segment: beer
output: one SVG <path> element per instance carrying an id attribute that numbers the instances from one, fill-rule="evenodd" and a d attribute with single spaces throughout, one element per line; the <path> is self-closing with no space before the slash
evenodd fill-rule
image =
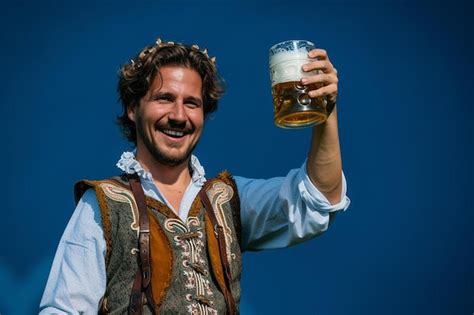
<path id="1" fill-rule="evenodd" d="M 274 120 L 275 124 L 281 127 L 288 128 L 303 127 L 321 123 L 325 121 L 327 117 L 326 106 L 326 101 L 323 97 L 315 98 L 310 98 L 308 92 L 319 87 L 319 85 L 313 84 L 314 85 L 303 86 L 300 81 L 292 81 L 275 84 L 272 88 L 272 92 L 274 109 Z"/>
<path id="2" fill-rule="evenodd" d="M 305 86 L 301 84 L 301 78 L 317 74 L 317 71 L 305 72 L 301 69 L 303 65 L 314 61 L 308 57 L 308 52 L 315 48 L 314 44 L 307 41 L 293 40 L 277 44 L 270 48 L 270 74 L 272 86 L 272 91 L 274 111 L 274 121 L 277 126 L 285 128 L 296 128 L 305 127 L 322 123 L 327 119 L 326 100 L 323 96 L 315 99 L 309 97 L 308 92 L 321 87 L 321 84 L 313 84 Z"/>

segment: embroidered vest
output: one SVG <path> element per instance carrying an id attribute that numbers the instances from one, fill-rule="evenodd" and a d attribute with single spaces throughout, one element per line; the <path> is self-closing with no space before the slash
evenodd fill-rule
<path id="1" fill-rule="evenodd" d="M 142 314 L 226 314 L 226 305 L 224 295 L 226 291 L 225 272 L 222 266 L 222 259 L 211 221 L 198 194 L 192 205 L 185 223 L 167 206 L 152 198 L 146 197 L 150 224 L 151 288 L 153 303 L 144 306 Z M 107 249 L 105 258 L 107 279 L 106 291 L 102 300 L 101 312 L 111 314 L 126 314 L 130 299 L 134 278 L 138 269 L 137 260 L 137 249 L 139 226 L 138 209 L 126 177 L 122 176 L 100 181 L 80 181 L 75 186 L 76 203 L 88 188 L 95 189 L 101 213 L 102 223 Z M 210 182 L 206 192 L 218 222 L 223 228 L 225 239 L 225 253 L 230 269 L 230 291 L 237 305 L 237 313 L 239 312 L 241 263 L 240 236 L 240 204 L 237 189 L 234 181 L 229 173 L 223 172 Z M 152 310 L 150 305 L 155 305 L 156 309 Z"/>

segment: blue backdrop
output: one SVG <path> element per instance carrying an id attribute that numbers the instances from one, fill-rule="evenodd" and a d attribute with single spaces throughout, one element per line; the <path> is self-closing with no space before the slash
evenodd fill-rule
<path id="1" fill-rule="evenodd" d="M 217 1 L 65 2 L 51 1 L 3 3 L 0 22 L 2 77 L 0 88 L 3 125 L 1 136 L 3 175 L 0 192 L 2 201 L 0 277 L 0 314 L 35 314 L 58 241 L 74 208 L 72 188 L 75 181 L 84 178 L 103 178 L 116 173 L 115 163 L 122 151 L 131 148 L 120 136 L 113 119 L 120 111 L 116 93 L 117 69 L 146 44 L 158 37 L 207 47 L 217 62 L 228 88 L 219 110 L 207 124 L 197 152 L 210 176 L 225 168 L 236 174 L 260 178 L 283 175 L 302 164 L 308 149 L 310 130 L 281 130 L 273 125 L 267 58 L 268 47 L 277 42 L 294 38 L 310 39 L 327 50 L 339 73 L 340 80 L 338 105 L 343 162 L 352 205 L 346 213 L 339 215 L 329 231 L 319 238 L 289 249 L 244 254 L 242 314 L 472 314 L 474 310 L 474 254 L 472 185 L 473 107 L 473 27 L 471 9 L 467 2 L 453 1 L 443 4 L 434 2 L 356 1 L 307 1 L 221 2 Z"/>

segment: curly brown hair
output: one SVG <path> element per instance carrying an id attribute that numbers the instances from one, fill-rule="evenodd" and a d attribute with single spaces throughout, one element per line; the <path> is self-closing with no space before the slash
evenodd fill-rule
<path id="1" fill-rule="evenodd" d="M 208 114 L 217 110 L 218 105 L 218 101 L 224 91 L 223 82 L 218 73 L 215 64 L 215 58 L 209 58 L 206 50 L 202 51 L 195 45 L 189 47 L 179 43 L 169 42 L 163 43 L 158 39 L 156 45 L 143 48 L 137 56 L 128 64 L 123 65 L 119 71 L 118 91 L 123 111 L 121 115 L 116 118 L 123 134 L 127 140 L 136 144 L 137 139 L 135 123 L 129 119 L 126 108 L 138 106 L 141 99 L 144 97 L 155 77 L 159 72 L 160 67 L 167 65 L 182 66 L 197 71 L 202 79 L 202 89 L 203 107 L 205 118 Z"/>

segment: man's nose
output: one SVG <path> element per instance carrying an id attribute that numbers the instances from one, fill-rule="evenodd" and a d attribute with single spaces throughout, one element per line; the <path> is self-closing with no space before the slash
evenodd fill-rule
<path id="1" fill-rule="evenodd" d="M 176 100 L 174 105 L 171 111 L 168 116 L 170 120 L 172 120 L 176 122 L 185 122 L 186 120 L 185 106 L 181 100 Z"/>

